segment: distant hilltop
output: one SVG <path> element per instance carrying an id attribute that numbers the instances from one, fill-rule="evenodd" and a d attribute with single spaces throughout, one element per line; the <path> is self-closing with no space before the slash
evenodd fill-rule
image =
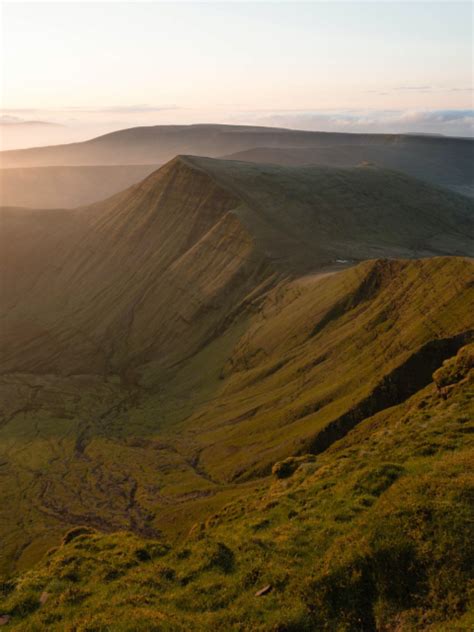
<path id="1" fill-rule="evenodd" d="M 304 164 L 315 164 L 335 166 L 353 166 L 369 160 L 381 167 L 394 169 L 465 194 L 473 194 L 474 188 L 472 165 L 474 161 L 474 140 L 423 134 L 363 134 L 302 131 L 280 128 L 247 126 L 202 124 L 190 125 L 135 127 L 106 134 L 83 142 L 0 152 L 0 167 L 13 167 L 123 165 L 160 165 L 180 154 L 187 154 L 293 165 Z"/>

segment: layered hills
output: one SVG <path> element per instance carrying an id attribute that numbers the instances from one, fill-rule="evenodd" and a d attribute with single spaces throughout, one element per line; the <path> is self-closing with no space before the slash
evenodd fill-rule
<path id="1" fill-rule="evenodd" d="M 234 159 L 291 165 L 316 164 L 340 167 L 356 166 L 364 162 L 373 162 L 379 167 L 393 169 L 438 185 L 472 196 L 473 186 L 472 164 L 474 159 L 474 142 L 470 139 L 415 135 L 322 133 L 273 128 L 223 125 L 192 125 L 188 126 L 157 126 L 126 129 L 78 143 L 0 152 L 0 205 L 50 207 L 63 206 L 70 207 L 99 200 L 106 193 L 115 193 L 133 181 L 132 177 L 126 182 L 122 170 L 94 171 L 95 166 L 130 165 L 130 174 L 135 173 L 139 165 L 162 165 L 180 153 L 214 157 L 229 157 Z M 79 192 L 78 188 L 80 180 L 91 183 L 90 193 Z M 37 167 L 77 167 L 76 170 L 41 170 Z M 98 187 L 99 173 L 105 178 L 104 187 Z M 66 181 L 72 189 L 68 195 Z M 18 172 L 9 168 L 22 168 Z"/>
<path id="2" fill-rule="evenodd" d="M 465 536 L 469 423 L 471 412 L 470 349 L 474 328 L 473 206 L 469 199 L 392 171 L 376 168 L 289 167 L 180 156 L 128 189 L 104 201 L 72 210 L 3 208 L 1 212 L 1 297 L 0 540 L 0 572 L 5 578 L 0 609 L 14 629 L 226 629 L 279 630 L 314 629 L 383 630 L 401 621 L 407 630 L 467 617 L 468 551 Z M 410 580 L 408 593 L 393 593 L 396 578 L 403 583 L 415 567 L 423 570 Z M 447 515 L 455 513 L 460 528 L 448 534 Z M 383 560 L 403 560 L 394 576 Z M 447 567 L 440 581 L 432 558 Z M 389 547 L 392 532 L 401 534 Z M 436 487 L 438 497 L 424 494 Z"/>

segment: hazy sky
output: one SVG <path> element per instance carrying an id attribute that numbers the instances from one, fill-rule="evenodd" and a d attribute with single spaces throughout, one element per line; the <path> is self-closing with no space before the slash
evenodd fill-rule
<path id="1" fill-rule="evenodd" d="M 62 135 L 93 135 L 98 131 L 138 124 L 212 122 L 253 123 L 319 129 L 351 129 L 355 131 L 426 131 L 459 134 L 472 134 L 472 5 L 468 2 L 378 2 L 216 2 L 212 3 L 110 2 L 2 3 L 2 129 L 25 120 L 43 120 L 64 124 L 44 133 Z"/>

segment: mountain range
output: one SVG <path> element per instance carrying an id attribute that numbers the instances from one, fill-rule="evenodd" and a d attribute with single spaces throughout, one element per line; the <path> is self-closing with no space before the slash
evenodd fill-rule
<path id="1" fill-rule="evenodd" d="M 400 171 L 406 174 L 472 197 L 474 193 L 474 140 L 468 139 L 426 135 L 323 133 L 274 128 L 222 125 L 190 125 L 186 126 L 159 126 L 132 128 L 114 132 L 83 142 L 0 152 L 0 205 L 54 208 L 71 207 L 92 203 L 120 191 L 149 174 L 158 166 L 178 155 L 185 154 L 294 166 L 309 164 L 339 167 L 352 167 L 371 162 L 376 166 Z"/>
<path id="2" fill-rule="evenodd" d="M 266 147 L 296 140 L 297 132 L 251 129 L 212 130 L 200 125 L 192 133 L 225 159 L 179 154 L 140 181 L 106 199 L 74 208 L 1 208 L 0 437 L 0 575 L 0 620 L 16 630 L 345 630 L 464 630 L 472 623 L 468 592 L 472 566 L 472 462 L 474 299 L 474 201 L 444 186 L 372 164 L 356 166 L 270 164 L 228 159 L 229 150 L 244 151 L 246 143 Z M 123 132 L 91 141 L 103 161 L 114 155 L 123 160 L 164 160 L 183 130 L 171 127 L 156 133 L 133 132 L 133 151 Z M 8 160 L 76 160 L 85 160 L 90 144 L 8 153 Z M 437 143 L 438 138 L 383 137 L 386 144 Z M 324 137 L 301 132 L 301 145 Z"/>

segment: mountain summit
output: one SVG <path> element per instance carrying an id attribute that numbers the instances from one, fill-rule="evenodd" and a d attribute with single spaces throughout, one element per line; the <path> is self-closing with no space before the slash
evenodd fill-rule
<path id="1" fill-rule="evenodd" d="M 309 273 L 377 257 L 420 257 L 436 255 L 471 255 L 474 251 L 474 205 L 466 198 L 437 189 L 398 173 L 367 167 L 348 169 L 270 166 L 186 156 L 179 156 L 138 184 L 101 203 L 67 212 L 8 209 L 2 211 L 4 325 L 1 330 L 3 366 L 10 371 L 37 369 L 72 372 L 121 370 L 126 366 L 159 357 L 161 363 L 171 363 L 199 348 L 245 299 L 282 277 Z M 54 253 L 54 263 L 47 254 Z"/>

